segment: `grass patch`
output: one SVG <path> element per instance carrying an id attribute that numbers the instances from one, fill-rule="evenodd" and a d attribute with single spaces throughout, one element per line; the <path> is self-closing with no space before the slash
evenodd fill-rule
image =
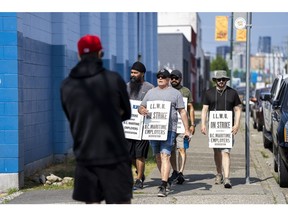
<path id="1" fill-rule="evenodd" d="M 9 190 L 8 188 L 7 195 L 10 195 L 17 192 L 18 191 L 20 191 L 16 188 L 10 188 Z"/>
<path id="2" fill-rule="evenodd" d="M 20 190 L 22 191 L 33 190 L 51 190 L 68 189 L 72 189 L 73 187 L 73 181 L 69 182 L 69 183 L 58 186 L 56 185 L 43 185 L 43 184 L 39 182 L 39 178 L 42 174 L 46 176 L 53 174 L 61 178 L 68 177 L 73 177 L 74 179 L 74 171 L 76 163 L 74 158 L 70 158 L 63 162 L 64 163 L 54 164 L 36 173 L 32 176 L 28 177 L 25 178 L 24 183 L 24 187 Z M 145 176 L 149 176 L 149 175 L 156 166 L 155 158 L 153 155 L 151 147 L 149 145 L 149 150 L 145 168 Z M 11 189 L 11 193 L 13 193 L 17 191 L 17 189 Z M 135 169 L 133 166 L 132 171 L 133 169 L 133 175 L 135 175 Z"/>
<path id="3" fill-rule="evenodd" d="M 37 190 L 46 189 L 44 190 L 63 189 L 69 189 L 73 188 L 73 181 L 66 184 L 60 185 L 62 186 L 52 185 L 44 185 L 38 181 L 41 174 L 47 176 L 51 174 L 53 174 L 61 178 L 68 177 L 73 177 L 74 179 L 75 159 L 73 158 L 69 158 L 62 163 L 54 164 L 40 171 L 29 177 L 26 177 L 24 182 L 24 186 L 21 190 L 30 190 L 32 189 Z"/>

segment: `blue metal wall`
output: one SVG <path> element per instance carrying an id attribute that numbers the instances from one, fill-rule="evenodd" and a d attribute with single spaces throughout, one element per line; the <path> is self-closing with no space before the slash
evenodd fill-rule
<path id="1" fill-rule="evenodd" d="M 13 173 L 18 172 L 21 168 L 19 161 L 23 156 L 21 153 L 18 136 L 19 129 L 18 122 L 18 105 L 19 101 L 18 96 L 18 48 L 17 17 L 17 13 L 0 13 L 0 77 L 1 81 L 0 86 L 0 172 L 7 173 Z"/>
<path id="2" fill-rule="evenodd" d="M 101 37 L 104 50 L 104 64 L 108 69 L 118 71 L 127 82 L 130 76 L 130 68 L 141 52 L 141 60 L 147 67 L 146 80 L 153 82 L 157 67 L 157 13 L 0 13 L 0 137 L 0 173 L 18 173 L 23 171 L 26 165 L 53 155 L 65 155 L 72 146 L 72 142 L 70 134 L 69 127 L 60 105 L 60 84 L 78 60 L 77 55 L 77 42 L 82 35 L 89 34 L 96 34 Z"/>

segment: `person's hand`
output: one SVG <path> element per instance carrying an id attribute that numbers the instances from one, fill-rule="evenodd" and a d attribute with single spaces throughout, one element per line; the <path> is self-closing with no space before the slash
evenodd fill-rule
<path id="1" fill-rule="evenodd" d="M 206 127 L 207 126 L 203 125 L 201 127 L 201 133 L 205 135 L 206 135 L 207 131 L 206 132 Z"/>
<path id="2" fill-rule="evenodd" d="M 184 135 L 185 136 L 189 137 L 189 141 L 191 137 L 191 135 L 190 130 L 185 130 Z"/>
<path id="3" fill-rule="evenodd" d="M 195 132 L 195 126 L 190 126 L 189 130 L 190 128 L 190 132 L 193 136 Z"/>
<path id="4" fill-rule="evenodd" d="M 143 106 L 140 106 L 138 110 L 138 113 L 144 116 L 145 116 L 149 113 L 147 109 Z"/>
<path id="5" fill-rule="evenodd" d="M 239 125 L 235 124 L 232 128 L 232 134 L 235 135 L 236 135 L 239 129 Z"/>

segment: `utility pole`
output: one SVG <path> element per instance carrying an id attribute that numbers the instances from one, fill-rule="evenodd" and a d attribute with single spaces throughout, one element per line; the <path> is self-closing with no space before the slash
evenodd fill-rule
<path id="1" fill-rule="evenodd" d="M 234 23 L 233 18 L 234 14 L 232 11 L 231 16 L 231 29 L 230 34 L 231 32 L 230 37 L 230 74 L 231 80 L 230 78 L 231 82 L 231 87 L 234 87 L 232 86 L 233 80 L 233 27 Z"/>
<path id="2" fill-rule="evenodd" d="M 245 147 L 246 159 L 246 184 L 250 184 L 250 135 L 250 131 L 249 127 L 250 123 L 250 112 L 249 108 L 250 88 L 250 32 L 252 25 L 252 21 L 251 23 L 252 17 L 252 13 L 248 11 L 247 16 L 247 22 L 246 29 L 247 27 L 246 42 L 246 101 L 245 120 L 245 132 L 246 130 L 245 137 L 245 141 L 246 149 Z"/>

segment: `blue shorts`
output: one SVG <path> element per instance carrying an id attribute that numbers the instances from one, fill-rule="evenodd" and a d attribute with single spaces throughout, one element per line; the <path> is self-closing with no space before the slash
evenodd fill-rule
<path id="1" fill-rule="evenodd" d="M 168 155 L 171 155 L 171 152 L 175 141 L 176 133 L 177 132 L 169 131 L 168 130 L 167 140 L 162 141 L 154 140 L 150 140 L 150 144 L 152 148 L 153 152 L 153 156 L 154 155 L 161 153 L 164 153 Z"/>

